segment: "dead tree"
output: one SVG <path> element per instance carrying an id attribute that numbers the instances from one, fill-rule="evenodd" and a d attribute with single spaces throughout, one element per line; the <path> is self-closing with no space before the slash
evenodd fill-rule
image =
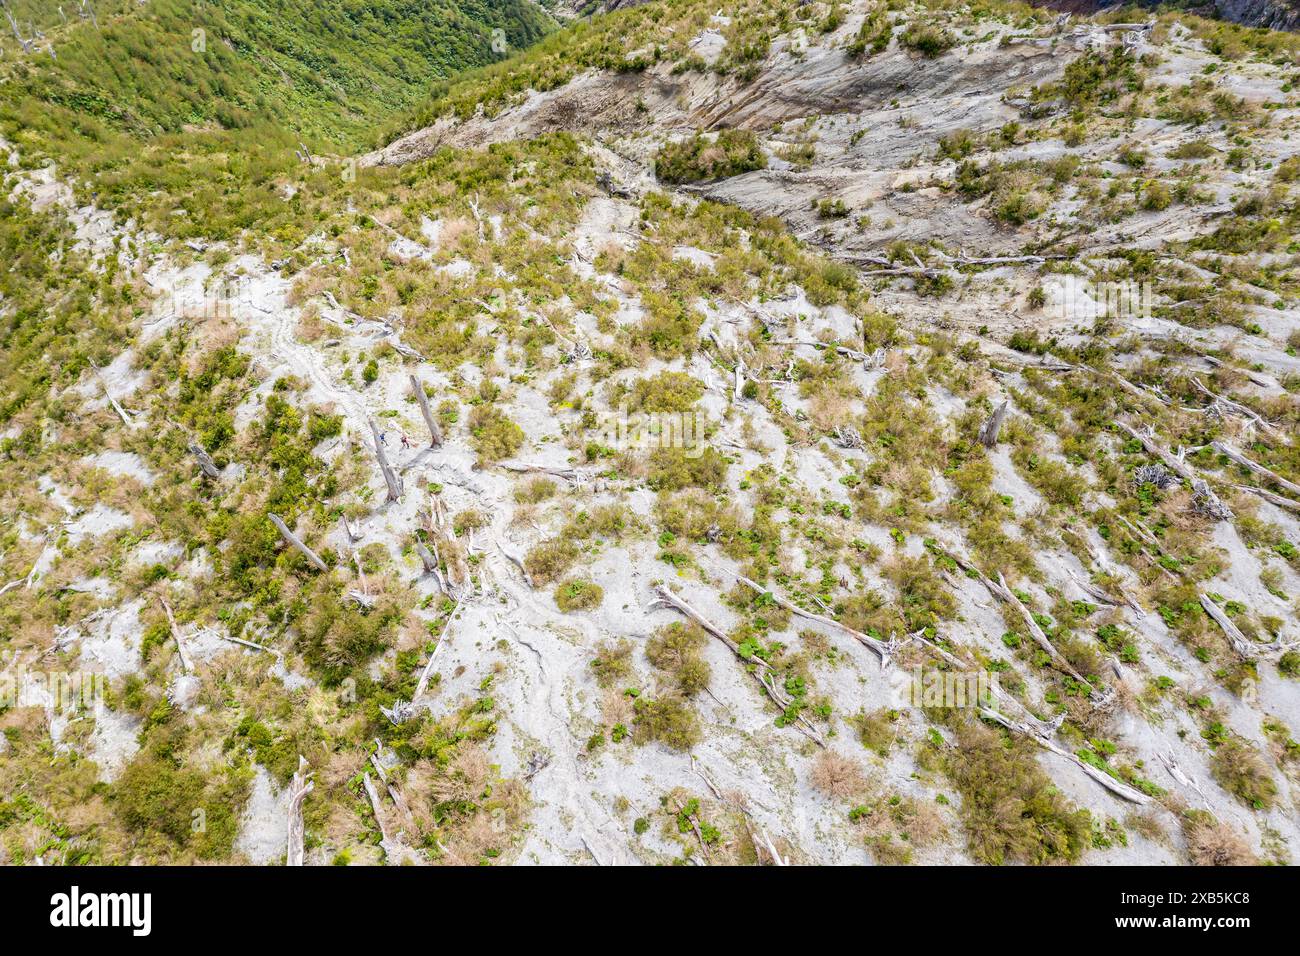
<path id="1" fill-rule="evenodd" d="M 1009 408 L 1009 402 L 1005 399 L 992 413 L 979 429 L 978 440 L 987 448 L 992 448 L 997 444 L 999 433 Z"/>
<path id="2" fill-rule="evenodd" d="M 864 448 L 864 443 L 860 433 L 852 424 L 840 424 L 835 427 L 832 437 L 836 445 L 845 449 L 856 449 L 860 450 Z"/>
<path id="3" fill-rule="evenodd" d="M 1192 511 L 1215 520 L 1229 521 L 1234 517 L 1234 513 L 1219 499 L 1204 479 L 1198 477 L 1192 481 Z"/>
<path id="4" fill-rule="evenodd" d="M 1155 442 L 1153 430 L 1141 430 L 1122 422 L 1117 422 L 1118 426 L 1141 444 L 1147 453 L 1157 457 L 1171 470 L 1192 485 L 1194 496 L 1193 504 L 1197 512 L 1219 520 L 1231 520 L 1234 514 L 1218 497 L 1209 485 L 1185 460 L 1183 451 L 1176 454 L 1163 449 Z"/>
<path id="5" fill-rule="evenodd" d="M 372 431 L 374 448 L 384 478 L 387 486 L 387 502 L 395 502 L 401 498 L 403 491 L 402 480 L 392 468 L 384 451 L 384 443 L 376 423 L 372 419 L 369 423 Z"/>
<path id="6" fill-rule="evenodd" d="M 1294 511 L 1300 512 L 1300 502 L 1254 486 L 1234 485 L 1235 490 L 1251 493 L 1274 505 Z"/>
<path id="7" fill-rule="evenodd" d="M 409 825 L 413 822 L 413 816 L 408 804 L 397 785 L 390 780 L 386 769 L 381 758 L 382 744 L 376 739 L 377 750 L 370 757 L 370 761 L 395 804 Z"/>
<path id="8" fill-rule="evenodd" d="M 1092 688 L 1092 683 L 1078 673 L 1074 668 L 1054 646 L 1030 611 L 1008 585 L 1003 574 L 999 572 L 997 582 L 992 580 L 970 562 L 951 552 L 946 552 L 948 556 L 963 569 L 974 575 L 995 599 L 1011 606 L 1017 611 L 1030 635 L 1041 648 L 1067 673 L 1085 686 Z"/>
<path id="9" fill-rule="evenodd" d="M 691 755 L 691 766 L 703 780 L 717 799 L 735 808 L 741 815 L 755 849 L 765 852 L 774 866 L 789 866 L 789 859 L 781 854 L 770 836 L 754 817 L 743 794 L 738 792 L 731 792 L 725 796 L 705 770 L 697 765 L 695 757 Z"/>
<path id="10" fill-rule="evenodd" d="M 427 547 L 417 538 L 415 542 L 416 551 L 422 562 L 425 574 L 431 574 L 438 570 L 439 566 L 437 561 Z"/>
<path id="11" fill-rule="evenodd" d="M 283 520 L 274 513 L 267 515 L 283 539 L 303 554 L 314 567 L 323 572 L 328 572 L 329 568 L 321 558 L 289 529 Z"/>
<path id="12" fill-rule="evenodd" d="M 1262 645 L 1250 641 L 1220 607 L 1207 594 L 1200 594 L 1200 603 L 1206 612 L 1224 632 L 1236 652 L 1243 660 L 1250 661 L 1262 656 L 1276 657 L 1300 645 L 1300 641 Z"/>
<path id="13" fill-rule="evenodd" d="M 428 400 L 422 385 L 413 373 L 410 377 L 410 383 L 423 417 L 430 433 L 430 448 L 436 448 L 442 446 L 443 440 L 440 430 L 428 404 Z"/>
<path id="14" fill-rule="evenodd" d="M 32 41 L 25 39 L 13 14 L 8 5 L 7 0 L 0 0 L 0 8 L 2 8 L 14 34 L 24 53 L 30 52 L 32 48 Z"/>
<path id="15" fill-rule="evenodd" d="M 703 616 L 665 584 L 660 584 L 655 590 L 658 599 L 655 603 L 673 608 L 697 624 L 707 632 L 725 644 L 739 659 L 753 668 L 750 672 L 759 683 L 769 698 L 784 712 L 790 707 L 792 700 L 776 679 L 775 673 L 767 662 L 756 656 L 747 657 L 742 653 L 738 644 L 727 634 Z M 801 712 L 796 718 L 796 727 L 819 746 L 825 747 L 823 735 Z"/>
<path id="16" fill-rule="evenodd" d="M 359 537 L 353 528 L 346 515 L 340 514 L 340 524 L 344 532 L 347 543 L 350 547 L 358 541 Z"/>
<path id="17" fill-rule="evenodd" d="M 837 629 L 856 639 L 879 657 L 882 670 L 887 670 L 892 662 L 892 654 L 896 647 L 892 642 L 886 643 L 854 629 L 832 618 L 811 612 L 797 606 L 771 591 L 767 591 L 755 582 L 744 576 L 738 574 L 736 579 L 759 594 L 768 593 L 777 604 L 796 615 Z"/>
<path id="18" fill-rule="evenodd" d="M 192 673 L 192 666 L 184 647 L 172 609 L 166 599 L 160 597 L 160 602 L 165 612 L 171 633 L 176 645 L 183 672 L 187 674 Z"/>
<path id="19" fill-rule="evenodd" d="M 1106 789 L 1124 799 L 1139 805 L 1149 804 L 1152 798 L 1146 794 L 1087 763 L 1073 753 L 1060 747 L 1042 735 L 1035 732 L 1031 726 L 1007 717 L 999 712 L 988 708 L 982 708 L 980 716 L 997 723 L 1011 731 L 1026 736 L 1045 749 L 1069 761 Z"/>
<path id="20" fill-rule="evenodd" d="M 1192 383 L 1202 394 L 1211 399 L 1211 404 L 1205 408 L 1207 412 L 1228 412 L 1247 419 L 1251 426 L 1257 427 L 1283 440 L 1288 441 L 1286 434 L 1276 426 L 1264 419 L 1250 408 L 1225 396 L 1213 392 L 1195 376 L 1191 376 Z"/>
<path id="21" fill-rule="evenodd" d="M 305 772 L 308 764 L 305 758 L 300 755 L 299 766 L 290 783 L 290 797 L 288 815 L 286 866 L 304 866 L 305 826 L 302 813 L 302 806 L 306 797 L 314 788 L 312 774 Z"/>
<path id="22" fill-rule="evenodd" d="M 206 477 L 214 480 L 220 477 L 220 472 L 212 459 L 200 443 L 196 441 L 188 445 L 188 450 L 193 454 L 199 464 L 202 474 Z"/>
<path id="23" fill-rule="evenodd" d="M 1236 464 L 1263 478 L 1270 480 L 1282 488 L 1294 494 L 1300 494 L 1300 486 L 1284 478 L 1265 466 L 1246 457 L 1221 441 L 1213 441 L 1210 447 Z"/>
<path id="24" fill-rule="evenodd" d="M 384 852 L 386 861 L 395 865 L 402 865 L 407 863 L 418 864 L 423 862 L 418 854 L 403 844 L 391 833 L 382 815 L 379 797 L 370 774 L 366 771 L 363 775 L 363 785 L 368 798 L 381 835 L 380 845 Z"/>

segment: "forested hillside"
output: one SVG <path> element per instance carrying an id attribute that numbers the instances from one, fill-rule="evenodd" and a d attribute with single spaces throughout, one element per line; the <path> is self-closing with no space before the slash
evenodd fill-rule
<path id="1" fill-rule="evenodd" d="M 489 63 L 541 37 L 554 23 L 529 0 L 232 0 L 219 4 L 190 0 L 135 0 L 59 6 L 50 0 L 10 0 L 21 43 L 9 26 L 0 73 L 0 129 L 28 166 L 53 159 L 83 188 L 93 176 L 102 201 L 124 201 L 163 187 L 183 196 L 190 183 L 221 177 L 226 170 L 218 158 L 235 155 L 248 171 L 276 169 L 293 162 L 300 140 L 311 150 L 342 151 L 368 139 L 376 122 L 425 98 L 434 84 L 460 70 Z"/>

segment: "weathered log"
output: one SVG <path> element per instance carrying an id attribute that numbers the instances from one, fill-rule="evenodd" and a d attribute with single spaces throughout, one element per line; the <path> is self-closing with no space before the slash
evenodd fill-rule
<path id="1" fill-rule="evenodd" d="M 705 770 L 697 765 L 695 757 L 691 755 L 691 767 L 702 778 L 715 798 L 728 804 L 739 811 L 756 850 L 760 849 L 766 852 L 774 866 L 789 866 L 789 860 L 783 857 L 766 831 L 754 817 L 747 804 L 743 794 L 736 792 L 725 796 L 720 789 Z"/>
<path id="2" fill-rule="evenodd" d="M 1300 512 L 1300 502 L 1254 486 L 1234 485 L 1235 490 L 1251 493 L 1274 505 L 1294 511 Z"/>
<path id="3" fill-rule="evenodd" d="M 376 601 L 375 597 L 355 589 L 347 591 L 347 597 L 358 604 L 358 606 L 367 611 L 374 609 Z"/>
<path id="4" fill-rule="evenodd" d="M 1073 753 L 1058 746 L 1033 731 L 1030 727 L 989 708 L 983 708 L 980 715 L 997 723 L 1016 733 L 1026 736 L 1045 749 L 1071 762 L 1100 785 L 1123 799 L 1141 805 L 1149 804 L 1152 798 L 1146 794 L 1087 763 Z"/>
<path id="5" fill-rule="evenodd" d="M 290 795 L 288 814 L 286 866 L 304 866 L 305 826 L 302 813 L 302 806 L 306 797 L 314 788 L 312 774 L 305 772 L 308 764 L 305 758 L 300 755 L 299 766 L 292 778 L 289 789 Z"/>
<path id="6" fill-rule="evenodd" d="M 978 434 L 979 441 L 987 448 L 992 448 L 997 444 L 999 433 L 1009 408 L 1009 400 L 1003 400 L 982 425 Z"/>
<path id="7" fill-rule="evenodd" d="M 192 672 L 192 666 L 184 647 L 172 610 L 166 599 L 160 597 L 160 601 L 167 617 L 171 633 L 176 644 L 179 658 L 184 672 L 188 674 Z"/>
<path id="8" fill-rule="evenodd" d="M 291 545 L 304 555 L 312 565 L 322 572 L 328 572 L 329 568 L 321 558 L 289 529 L 285 523 L 278 515 L 271 513 L 268 517 L 286 542 Z"/>
<path id="9" fill-rule="evenodd" d="M 220 477 L 220 472 L 212 459 L 200 443 L 196 441 L 188 445 L 188 450 L 192 453 L 198 462 L 202 473 L 206 477 L 214 480 Z"/>
<path id="10" fill-rule="evenodd" d="M 1231 520 L 1234 514 L 1219 498 L 1209 485 L 1185 460 L 1182 452 L 1175 454 L 1164 449 L 1156 443 L 1152 432 L 1138 429 L 1123 422 L 1116 422 L 1120 428 L 1138 441 L 1148 453 L 1157 457 L 1169 468 L 1192 485 L 1194 493 L 1194 504 L 1198 512 L 1218 520 Z"/>
<path id="11" fill-rule="evenodd" d="M 1286 434 L 1276 426 L 1267 421 L 1247 406 L 1227 397 L 1213 392 L 1195 376 L 1191 376 L 1192 383 L 1201 393 L 1211 399 L 1211 405 L 1207 407 L 1207 411 L 1218 408 L 1238 415 L 1245 418 L 1253 425 L 1265 430 L 1284 441 L 1288 441 Z"/>
<path id="12" fill-rule="evenodd" d="M 344 531 L 347 542 L 350 545 L 355 543 L 359 537 L 353 528 L 346 515 L 340 514 L 340 524 Z"/>
<path id="13" fill-rule="evenodd" d="M 446 637 L 451 626 L 464 604 L 459 599 L 423 669 L 411 701 L 398 699 L 388 708 L 380 708 L 381 712 L 396 726 L 410 719 L 417 712 L 417 706 L 427 687 L 436 661 L 445 642 Z"/>
<path id="14" fill-rule="evenodd" d="M 384 450 L 385 445 L 381 438 L 381 434 L 375 422 L 372 419 L 369 423 L 372 431 L 374 449 L 387 487 L 387 502 L 393 502 L 399 500 L 403 492 L 403 487 L 401 479 L 391 467 Z"/>
<path id="15" fill-rule="evenodd" d="M 790 705 L 792 701 L 776 681 L 770 665 L 759 657 L 747 657 L 741 653 L 739 645 L 727 634 L 697 611 L 665 584 L 660 584 L 654 589 L 658 599 L 655 603 L 671 607 L 696 623 L 708 633 L 721 641 L 742 661 L 752 666 L 752 674 L 762 687 L 767 696 L 784 712 Z M 825 746 L 823 735 L 802 713 L 796 717 L 796 727 L 819 746 Z"/>
<path id="16" fill-rule="evenodd" d="M 504 461 L 496 463 L 496 466 L 511 472 L 521 474 L 544 474 L 560 478 L 573 483 L 579 483 L 587 477 L 585 473 L 572 468 L 563 468 Z"/>
<path id="17" fill-rule="evenodd" d="M 382 745 L 378 739 L 376 739 L 377 750 L 370 757 L 370 762 L 375 769 L 380 779 L 384 784 L 392 800 L 408 823 L 413 822 L 413 815 L 404 797 L 394 782 L 390 781 L 386 770 L 381 759 Z"/>
<path id="18" fill-rule="evenodd" d="M 737 579 L 748 587 L 760 594 L 768 593 L 777 604 L 796 615 L 842 631 L 861 643 L 879 657 L 882 671 L 890 666 L 893 647 L 889 644 L 858 631 L 832 618 L 808 611 L 779 596 L 774 592 L 763 588 L 755 582 L 744 576 L 738 574 Z"/>
<path id="19" fill-rule="evenodd" d="M 1211 442 L 1211 447 L 1220 454 L 1257 475 L 1273 482 L 1282 488 L 1294 494 L 1300 494 L 1300 486 L 1284 478 L 1265 466 L 1248 458 L 1223 442 L 1218 440 Z"/>
<path id="20" fill-rule="evenodd" d="M 969 561 L 951 552 L 946 552 L 948 556 L 962 568 L 973 574 L 997 600 L 1010 605 L 1017 611 L 1030 635 L 1041 648 L 1068 674 L 1090 688 L 1094 685 L 1078 673 L 1053 645 L 1032 614 L 1009 586 L 1000 571 L 996 582 L 989 578 Z"/>
<path id="21" fill-rule="evenodd" d="M 430 432 L 430 447 L 435 448 L 440 447 L 443 442 L 441 432 L 429 406 L 427 397 L 422 384 L 413 373 L 410 377 L 410 383 L 423 417 Z"/>
<path id="22" fill-rule="evenodd" d="M 1142 431 L 1122 421 L 1116 423 L 1121 429 L 1139 442 L 1148 453 L 1161 459 L 1168 468 L 1186 480 L 1190 481 L 1198 477 L 1197 473 L 1186 463 L 1181 455 L 1176 455 L 1160 447 L 1154 440 L 1153 434 Z"/>
<path id="23" fill-rule="evenodd" d="M 1235 652 L 1244 660 L 1249 661 L 1258 657 L 1259 652 L 1255 644 L 1250 641 L 1220 607 L 1207 594 L 1201 594 L 1199 598 L 1203 609 L 1220 628 L 1228 639 Z"/>
<path id="24" fill-rule="evenodd" d="M 416 551 L 422 562 L 426 574 L 433 573 L 438 570 L 438 563 L 430 551 L 422 542 L 417 539 L 415 543 Z"/>

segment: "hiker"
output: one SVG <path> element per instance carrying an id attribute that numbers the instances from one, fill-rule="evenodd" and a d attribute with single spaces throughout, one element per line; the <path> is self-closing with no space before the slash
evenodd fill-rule
<path id="1" fill-rule="evenodd" d="M 379 436 L 381 444 L 387 445 L 386 436 L 386 432 L 381 432 Z"/>
<path id="2" fill-rule="evenodd" d="M 401 435 L 401 440 L 403 449 L 407 449 L 411 448 L 409 438 L 403 432 Z"/>

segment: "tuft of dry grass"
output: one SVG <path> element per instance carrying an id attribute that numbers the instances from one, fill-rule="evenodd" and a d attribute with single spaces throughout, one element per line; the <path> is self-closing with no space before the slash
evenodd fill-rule
<path id="1" fill-rule="evenodd" d="M 1238 866 L 1255 865 L 1259 862 L 1252 852 L 1247 842 L 1237 831 L 1203 811 L 1187 811 L 1182 818 L 1182 825 L 1189 863 L 1198 866 Z"/>
<path id="2" fill-rule="evenodd" d="M 819 753 L 813 765 L 809 781 L 815 789 L 827 796 L 839 800 L 850 800 L 863 794 L 867 788 L 867 780 L 859 764 L 850 758 L 829 749 Z"/>

